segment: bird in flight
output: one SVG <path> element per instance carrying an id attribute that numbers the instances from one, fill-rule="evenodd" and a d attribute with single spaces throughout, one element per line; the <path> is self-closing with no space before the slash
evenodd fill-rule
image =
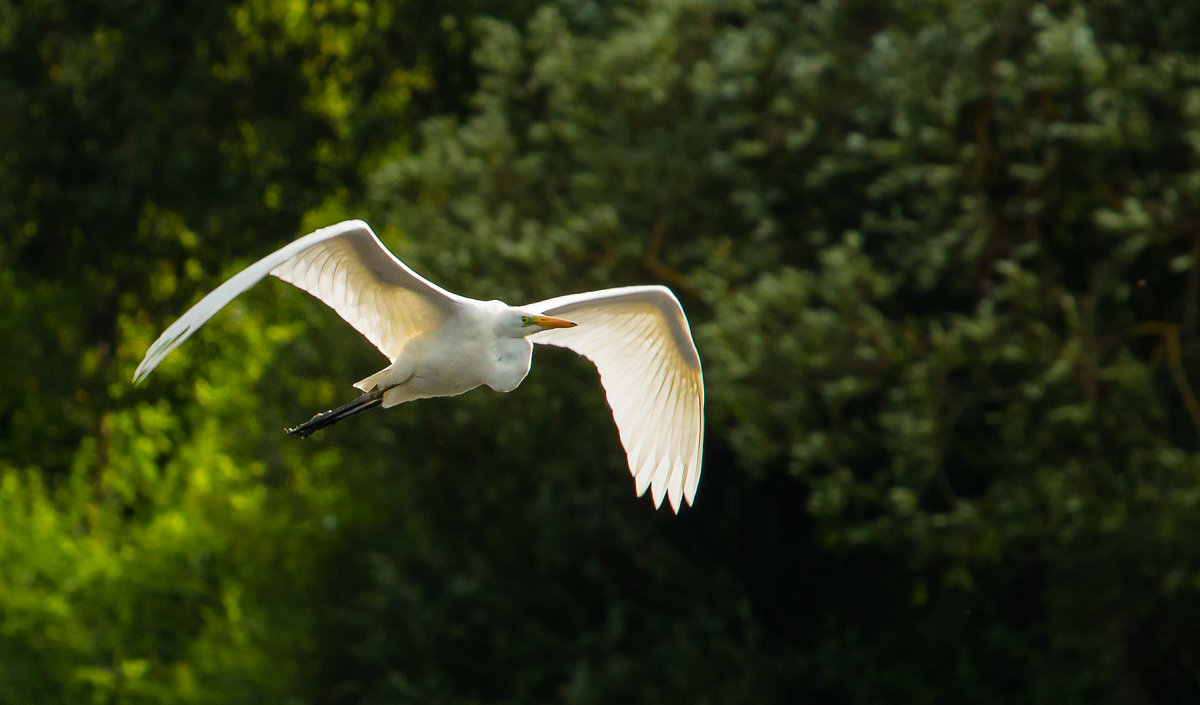
<path id="1" fill-rule="evenodd" d="M 629 286 L 568 295 L 516 307 L 497 301 L 482 301 L 456 295 L 422 278 L 388 251 L 364 221 L 351 220 L 315 231 L 278 250 L 236 274 L 189 309 L 152 344 L 133 375 L 138 384 L 169 354 L 226 304 L 266 276 L 274 276 L 317 297 L 363 335 L 391 361 L 387 367 L 354 384 L 363 394 L 342 406 L 319 414 L 286 432 L 303 439 L 315 431 L 376 406 L 386 408 L 417 399 L 461 394 L 482 385 L 504 393 L 515 389 L 530 371 L 533 342 L 567 348 L 591 360 L 597 366 L 639 496 L 650 488 L 657 508 L 667 496 L 674 511 L 693 501 L 701 471 L 704 391 L 701 365 L 682 306 L 668 288 L 660 286 Z"/>

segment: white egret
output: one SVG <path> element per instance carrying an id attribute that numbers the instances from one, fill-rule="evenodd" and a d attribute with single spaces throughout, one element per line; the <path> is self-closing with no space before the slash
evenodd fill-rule
<path id="1" fill-rule="evenodd" d="M 303 438 L 319 429 L 376 406 L 388 407 L 419 398 L 459 395 L 483 384 L 501 393 L 515 389 L 530 371 L 533 342 L 568 348 L 590 359 L 598 369 L 639 496 L 651 487 L 656 508 L 666 494 L 675 512 L 683 501 L 692 504 L 701 472 L 704 388 L 700 363 L 682 307 L 669 289 L 661 286 L 632 286 L 568 295 L 514 308 L 498 301 L 480 301 L 453 294 L 420 277 L 387 250 L 365 222 L 354 220 L 320 229 L 272 253 L 238 273 L 191 307 L 151 345 L 133 377 L 139 383 L 172 351 L 233 298 L 270 274 L 317 297 L 369 340 L 392 362 L 387 367 L 354 384 L 363 395 L 343 406 L 317 415 L 287 433 Z"/>

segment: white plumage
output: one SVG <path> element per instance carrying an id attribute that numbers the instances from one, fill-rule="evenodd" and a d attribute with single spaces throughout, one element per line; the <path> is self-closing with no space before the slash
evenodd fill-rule
<path id="1" fill-rule="evenodd" d="M 353 220 L 318 230 L 257 261 L 212 291 L 163 332 L 150 347 L 134 374 L 135 383 L 145 378 L 161 360 L 232 299 L 270 273 L 321 299 L 390 359 L 391 365 L 356 384 L 365 394 L 343 407 L 316 416 L 309 422 L 288 432 L 302 436 L 377 405 L 387 407 L 413 399 L 460 394 L 481 385 L 507 392 L 519 385 L 530 369 L 533 342 L 567 348 L 590 359 L 598 369 L 640 497 L 649 486 L 657 507 L 667 496 L 674 510 L 694 499 L 702 462 L 704 390 L 700 362 L 681 305 L 669 290 L 660 286 L 624 287 L 563 296 L 519 307 L 461 297 L 426 281 L 394 257 L 363 221 Z"/>
<path id="2" fill-rule="evenodd" d="M 649 485 L 657 507 L 666 491 L 676 512 L 682 498 L 691 504 L 699 478 L 702 457 L 704 388 L 700 363 L 682 307 L 668 289 L 656 285 L 603 290 L 560 297 L 529 305 L 533 309 L 578 323 L 577 327 L 542 331 L 530 337 L 534 342 L 568 348 L 588 358 L 597 366 L 640 497 Z"/>

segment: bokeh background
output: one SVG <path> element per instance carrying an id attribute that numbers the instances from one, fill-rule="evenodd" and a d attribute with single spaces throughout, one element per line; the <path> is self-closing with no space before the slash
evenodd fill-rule
<path id="1" fill-rule="evenodd" d="M 528 1 L 24 0 L 0 3 L 0 625 L 0 702 L 7 703 L 1157 703 L 1200 703 L 1200 269 L 1200 3 L 1171 0 Z M 415 270 L 460 294 L 519 303 L 604 286 L 660 282 L 675 289 L 691 319 L 708 382 L 706 460 L 695 506 L 674 515 L 637 498 L 594 369 L 565 350 L 538 349 L 532 375 L 508 396 L 481 391 L 365 415 L 299 443 L 281 430 L 356 395 L 349 385 L 385 361 L 327 308 L 273 279 L 238 299 L 135 389 L 128 380 L 147 346 L 170 321 L 228 275 L 310 229 L 361 216 Z"/>

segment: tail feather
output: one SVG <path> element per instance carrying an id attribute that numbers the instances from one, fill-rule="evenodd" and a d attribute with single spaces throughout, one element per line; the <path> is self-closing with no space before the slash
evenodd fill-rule
<path id="1" fill-rule="evenodd" d="M 317 430 L 327 427 L 344 419 L 379 405 L 383 399 L 383 393 L 375 388 L 356 399 L 338 408 L 316 414 L 307 422 L 295 427 L 286 429 L 286 433 L 301 438 L 306 438 Z"/>
<path id="2" fill-rule="evenodd" d="M 380 384 L 384 375 L 391 373 L 394 375 L 394 372 L 390 366 L 383 369 L 354 384 L 353 386 L 364 392 L 367 392 Z"/>

